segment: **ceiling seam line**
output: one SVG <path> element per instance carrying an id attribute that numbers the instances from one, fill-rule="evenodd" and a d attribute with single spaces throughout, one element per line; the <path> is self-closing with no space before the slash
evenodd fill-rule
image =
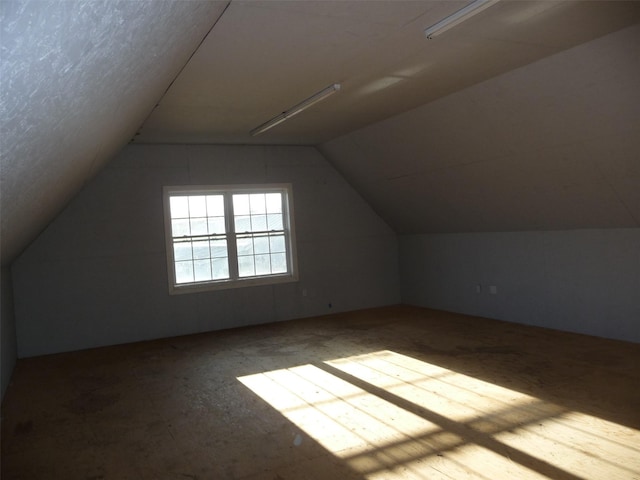
<path id="1" fill-rule="evenodd" d="M 149 113 L 141 123 L 136 132 L 133 139 L 129 142 L 131 143 L 140 132 L 142 128 L 171 88 L 181 74 L 199 49 L 222 18 L 231 4 L 231 0 L 228 0 L 223 10 L 210 28 L 205 34 L 201 40 L 174 77 L 159 98 Z"/>
<path id="2" fill-rule="evenodd" d="M 630 217 L 635 222 L 636 226 L 640 226 L 640 218 L 636 218 L 636 216 L 623 198 L 618 190 L 613 184 L 602 170 L 598 161 L 593 162 L 601 178 L 611 191 L 613 195 Z"/>

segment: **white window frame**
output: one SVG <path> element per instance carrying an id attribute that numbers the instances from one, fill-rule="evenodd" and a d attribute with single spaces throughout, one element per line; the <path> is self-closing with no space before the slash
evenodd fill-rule
<path id="1" fill-rule="evenodd" d="M 260 185 L 168 186 L 163 187 L 163 196 L 165 227 L 166 250 L 169 292 L 171 294 L 191 293 L 243 287 L 294 282 L 298 280 L 298 276 L 292 188 L 291 184 L 264 184 Z M 174 240 L 172 234 L 172 225 L 170 207 L 170 197 L 180 195 L 184 196 L 207 195 L 224 195 L 224 205 L 228 259 L 230 279 L 200 281 L 196 281 L 188 283 L 177 283 L 174 256 Z M 287 253 L 287 273 L 281 273 L 243 277 L 238 276 L 238 260 L 232 196 L 236 194 L 275 193 L 282 193 L 283 199 L 283 224 Z"/>

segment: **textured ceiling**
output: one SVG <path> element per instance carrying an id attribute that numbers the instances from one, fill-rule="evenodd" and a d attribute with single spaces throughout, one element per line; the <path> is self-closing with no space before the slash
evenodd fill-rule
<path id="1" fill-rule="evenodd" d="M 1 0 L 0 9 L 1 26 L 1 240 L 2 264 L 8 264 L 23 250 L 92 176 L 127 142 L 150 143 L 307 144 L 319 147 L 389 222 L 401 231 L 476 230 L 479 217 L 471 213 L 513 198 L 494 195 L 485 180 L 514 177 L 530 190 L 552 182 L 556 171 L 550 164 L 544 177 L 531 184 L 514 164 L 492 164 L 494 175 L 450 171 L 447 179 L 424 175 L 438 164 L 432 152 L 452 149 L 441 157 L 448 164 L 457 161 L 455 141 L 468 143 L 481 150 L 486 146 L 471 133 L 451 139 L 457 123 L 454 113 L 473 131 L 470 121 L 490 124 L 475 106 L 505 122 L 515 121 L 511 135 L 523 137 L 522 149 L 532 137 L 522 133 L 531 128 L 544 134 L 545 119 L 527 124 L 526 115 L 507 115 L 514 109 L 554 104 L 565 67 L 561 62 L 546 71 L 554 81 L 526 81 L 533 96 L 521 104 L 515 92 L 501 100 L 502 77 L 569 49 L 640 22 L 640 1 L 502 1 L 431 41 L 425 38 L 422 30 L 468 3 L 463 1 L 257 1 Z M 568 210 L 551 222 L 551 213 L 523 210 L 521 222 L 515 211 L 506 212 L 502 222 L 486 219 L 483 229 L 526 228 L 577 228 L 598 223 L 612 211 L 609 197 L 585 206 L 598 212 L 597 221 L 567 221 L 574 207 L 568 208 L 565 197 L 557 195 L 558 211 Z M 259 137 L 250 137 L 248 131 L 333 82 L 342 83 L 341 92 Z M 443 189 L 436 199 L 450 209 L 437 212 L 424 208 L 421 222 L 407 223 L 404 212 L 430 200 L 418 192 L 447 185 L 469 185 L 470 193 L 461 204 L 454 201 L 454 191 Z M 637 185 L 632 174 L 615 193 L 628 205 Z M 637 145 L 622 137 L 617 170 L 629 171 L 623 164 Z M 394 204 L 390 179 L 416 175 L 425 182 L 396 183 L 402 196 Z M 563 118 L 565 125 L 591 112 L 574 108 L 575 117 L 563 117 L 562 107 L 538 111 Z M 606 226 L 628 225 L 630 206 L 626 214 L 617 212 Z M 588 55 L 571 68 L 602 79 L 597 70 L 578 68 L 590 64 Z M 583 176 L 593 172 L 576 161 L 565 166 Z M 434 111 L 449 117 L 447 128 L 429 117 Z M 525 173 L 534 164 L 518 151 Z M 454 143 L 433 142 L 433 130 Z M 445 215 L 460 215 L 458 224 L 447 225 Z M 485 85 L 478 95 L 466 95 L 474 85 Z M 485 159 L 495 158 L 497 146 L 483 153 Z M 571 135 L 591 132 L 592 128 L 570 129 Z M 582 89 L 599 96 L 598 84 Z M 571 96 L 571 87 L 564 86 L 558 95 Z M 509 143 L 509 135 L 493 139 Z"/>
<path id="2" fill-rule="evenodd" d="M 223 10 L 227 2 L 97 1 L 21 1 L 1 0 L 0 8 L 2 30 L 1 45 L 1 170 L 0 183 L 2 264 L 8 263 L 47 225 L 78 190 L 130 139 Z"/>

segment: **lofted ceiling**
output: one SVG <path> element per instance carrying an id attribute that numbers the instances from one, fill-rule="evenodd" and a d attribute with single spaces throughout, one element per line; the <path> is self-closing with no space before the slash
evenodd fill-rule
<path id="1" fill-rule="evenodd" d="M 2 27 L 1 58 L 1 239 L 2 265 L 10 263 L 104 164 L 127 143 L 315 144 L 398 231 L 428 231 L 478 229 L 475 215 L 461 215 L 458 226 L 438 221 L 437 214 L 423 217 L 433 224 L 409 224 L 401 212 L 421 197 L 409 195 L 423 188 L 419 185 L 403 185 L 407 195 L 394 207 L 388 207 L 385 180 L 426 172 L 415 164 L 415 152 L 406 155 L 395 172 L 396 152 L 428 149 L 419 128 L 413 128 L 413 136 L 403 137 L 391 119 L 425 105 L 640 22 L 640 1 L 547 1 L 503 0 L 431 41 L 425 38 L 424 29 L 469 3 L 465 0 L 225 1 L 129 0 L 3 0 L 0 5 Z M 332 83 L 341 83 L 340 92 L 260 136 L 251 137 L 250 130 Z M 483 228 L 544 228 L 544 221 L 512 222 L 505 220 Z M 561 219 L 547 224 L 557 229 L 577 226 Z M 376 163 L 351 165 L 371 153 Z M 378 145 L 389 131 L 396 137 Z M 439 202 L 453 202 L 443 191 Z M 482 199 L 483 190 L 476 185 L 476 199 Z M 381 132 L 375 125 L 391 125 Z M 437 186 L 438 178 L 430 177 L 428 181 Z"/>
<path id="2" fill-rule="evenodd" d="M 420 1 L 277 1 L 233 0 L 218 22 L 142 126 L 134 141 L 142 143 L 198 143 L 291 144 L 315 145 L 418 106 L 484 80 L 640 21 L 639 2 L 573 1 L 501 1 L 458 26 L 431 40 L 425 38 L 424 29 L 468 4 L 468 0 Z M 258 137 L 250 137 L 249 131 L 334 82 L 342 85 L 340 93 Z"/>
<path id="3" fill-rule="evenodd" d="M 580 45 L 444 97 L 324 143 L 318 147 L 397 233 L 432 233 L 526 231 L 607 228 L 640 228 L 640 50 L 640 24 Z"/>
<path id="4" fill-rule="evenodd" d="M 0 208 L 1 229 L 0 248 L 3 266 L 9 264 L 55 217 L 72 197 L 127 143 L 225 8 L 227 2 L 138 0 L 0 0 L 1 41 L 0 46 Z"/>

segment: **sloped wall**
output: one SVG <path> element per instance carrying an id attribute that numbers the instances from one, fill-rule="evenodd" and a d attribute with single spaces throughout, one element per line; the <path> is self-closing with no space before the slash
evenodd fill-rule
<path id="1" fill-rule="evenodd" d="M 313 147 L 147 146 L 127 146 L 69 205 L 62 213 L 13 265 L 19 358 L 29 356 L 199 332 L 397 303 L 399 299 L 396 235 L 370 208 Z M 293 187 L 300 281 L 295 283 L 170 296 L 168 290 L 162 199 L 162 185 L 202 185 L 276 183 L 291 182 Z"/>
<path id="2" fill-rule="evenodd" d="M 455 233 L 640 227 L 640 54 L 640 25 L 635 25 L 530 64 L 399 115 L 323 144 L 320 150 L 388 223 L 399 233 Z"/>
<path id="3" fill-rule="evenodd" d="M 2 84 L 0 90 L 0 153 L 0 198 L 2 205 L 0 224 L 2 265 L 8 265 L 36 237 L 93 175 L 130 140 L 223 10 L 227 2 L 202 1 L 166 2 L 151 0 L 122 1 L 58 0 L 18 1 L 2 0 L 0 4 Z"/>
<path id="4" fill-rule="evenodd" d="M 400 236 L 402 295 L 404 303 L 462 313 L 640 343 L 640 229 L 593 230 L 425 235 Z"/>
<path id="5" fill-rule="evenodd" d="M 620 339 L 640 342 L 640 93 L 639 24 L 544 59 L 326 143 L 319 148 L 385 220 L 400 234 L 402 294 L 404 303 Z M 496 294 L 490 294 L 489 286 L 496 286 Z"/>

